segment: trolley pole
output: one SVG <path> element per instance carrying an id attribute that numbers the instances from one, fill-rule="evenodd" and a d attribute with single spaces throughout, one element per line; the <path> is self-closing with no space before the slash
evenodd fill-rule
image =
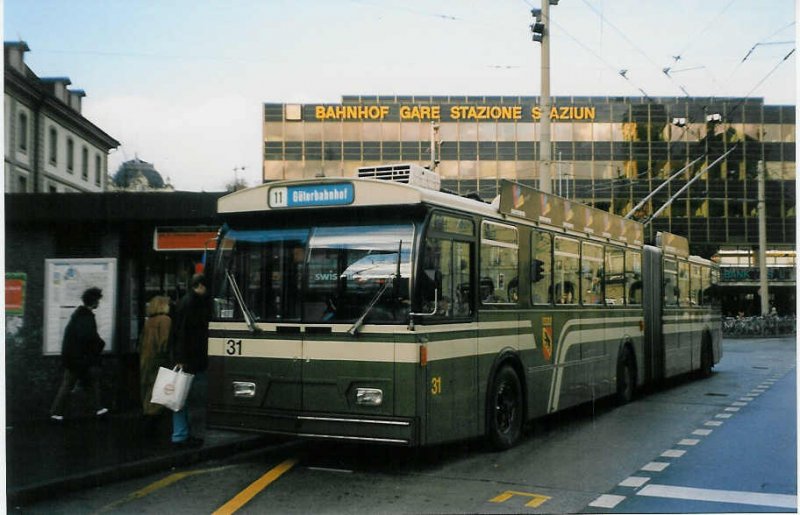
<path id="1" fill-rule="evenodd" d="M 767 271 L 766 254 L 767 241 L 766 232 L 766 213 L 765 190 L 765 177 L 766 173 L 765 166 L 763 161 L 758 161 L 757 167 L 758 179 L 758 215 L 759 237 L 759 247 L 758 254 L 760 285 L 760 303 L 761 315 L 765 316 L 769 314 L 769 292 Z"/>

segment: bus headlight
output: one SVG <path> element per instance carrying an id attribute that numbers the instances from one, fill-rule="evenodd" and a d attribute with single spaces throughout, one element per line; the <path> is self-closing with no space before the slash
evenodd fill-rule
<path id="1" fill-rule="evenodd" d="M 255 397 L 256 385 L 252 382 L 247 382 L 235 381 L 232 383 L 233 387 L 234 397 Z"/>
<path id="2" fill-rule="evenodd" d="M 369 388 L 356 388 L 356 401 L 358 405 L 373 406 L 381 406 L 383 399 L 383 392 L 381 389 Z"/>

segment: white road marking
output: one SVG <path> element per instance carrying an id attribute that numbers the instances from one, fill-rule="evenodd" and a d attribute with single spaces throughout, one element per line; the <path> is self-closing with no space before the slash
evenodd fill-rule
<path id="1" fill-rule="evenodd" d="M 742 407 L 747 405 L 747 402 L 734 402 L 733 401 L 732 406 L 737 406 Z"/>
<path id="2" fill-rule="evenodd" d="M 651 479 L 647 477 L 632 476 L 619 483 L 619 486 L 625 487 L 629 487 L 638 488 L 642 486 Z"/>
<path id="3" fill-rule="evenodd" d="M 696 445 L 701 441 L 698 439 L 683 439 L 677 443 L 679 444 L 677 445 L 692 446 Z"/>
<path id="4" fill-rule="evenodd" d="M 707 436 L 712 433 L 713 430 L 707 429 L 698 429 L 694 431 L 693 430 L 692 434 L 698 436 Z"/>
<path id="5" fill-rule="evenodd" d="M 594 507 L 611 509 L 617 506 L 621 502 L 627 498 L 623 496 L 604 494 L 597 498 L 596 500 L 589 504 L 589 506 Z"/>
<path id="6" fill-rule="evenodd" d="M 740 401 L 749 402 L 753 401 L 755 399 L 752 397 L 747 396 L 749 397 L 742 397 L 739 399 Z"/>
<path id="7" fill-rule="evenodd" d="M 791 509 L 797 509 L 797 497 L 792 495 L 737 491 L 715 490 L 650 484 L 646 486 L 635 494 L 641 496 L 700 501 L 728 503 L 773 507 Z"/>
<path id="8" fill-rule="evenodd" d="M 718 427 L 724 424 L 723 423 L 722 421 L 708 421 L 703 425 L 711 427 Z"/>
<path id="9" fill-rule="evenodd" d="M 731 418 L 732 416 L 732 414 L 728 413 L 722 413 L 715 415 L 716 418 L 727 419 Z"/>
<path id="10" fill-rule="evenodd" d="M 650 462 L 641 468 L 641 470 L 651 472 L 660 472 L 666 469 L 670 464 L 663 462 Z"/>
<path id="11" fill-rule="evenodd" d="M 661 457 L 674 458 L 679 458 L 683 456 L 686 452 L 685 450 L 680 450 L 670 449 L 672 450 L 668 450 L 661 454 Z"/>
<path id="12" fill-rule="evenodd" d="M 346 469 L 342 469 L 323 467 L 318 467 L 310 466 L 306 468 L 309 470 L 325 472 L 344 473 L 350 474 L 353 473 L 353 470 Z"/>
<path id="13" fill-rule="evenodd" d="M 732 412 L 736 412 L 740 411 L 740 408 L 738 407 L 729 407 L 725 408 L 725 411 Z"/>

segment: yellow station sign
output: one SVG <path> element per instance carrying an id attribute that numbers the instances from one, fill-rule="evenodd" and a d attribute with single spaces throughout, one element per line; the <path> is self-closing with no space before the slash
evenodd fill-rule
<path id="1" fill-rule="evenodd" d="M 314 116 L 316 120 L 360 121 L 365 120 L 379 121 L 396 114 L 403 121 L 428 121 L 441 120 L 444 113 L 448 115 L 450 120 L 477 121 L 513 121 L 526 120 L 539 121 L 542 116 L 542 107 L 515 105 L 508 106 L 494 105 L 450 105 L 446 106 L 436 105 L 398 105 L 314 105 Z M 550 119 L 555 121 L 594 120 L 596 115 L 596 108 L 587 106 L 553 106 L 550 110 Z"/>

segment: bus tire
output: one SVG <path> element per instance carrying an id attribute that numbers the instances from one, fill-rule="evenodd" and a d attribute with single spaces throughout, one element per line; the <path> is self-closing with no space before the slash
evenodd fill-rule
<path id="1" fill-rule="evenodd" d="M 629 403 L 633 400 L 636 384 L 636 374 L 635 361 L 632 353 L 628 347 L 624 347 L 620 356 L 617 367 L 617 384 L 616 397 L 617 403 L 621 405 Z"/>
<path id="2" fill-rule="evenodd" d="M 520 380 L 514 369 L 508 365 L 503 365 L 497 372 L 491 385 L 488 409 L 488 438 L 493 448 L 497 450 L 506 450 L 516 445 L 521 437 L 524 416 L 523 401 L 523 394 Z"/>
<path id="3" fill-rule="evenodd" d="M 711 377 L 713 365 L 713 352 L 710 339 L 708 333 L 704 333 L 702 342 L 700 367 L 698 374 L 700 378 L 707 378 Z"/>

